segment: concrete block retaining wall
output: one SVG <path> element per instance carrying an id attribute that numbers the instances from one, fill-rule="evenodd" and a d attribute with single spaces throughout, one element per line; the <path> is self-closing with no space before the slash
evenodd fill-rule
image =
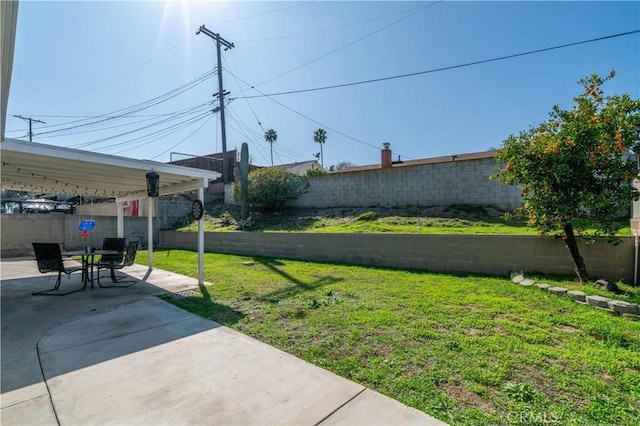
<path id="1" fill-rule="evenodd" d="M 573 264 L 563 241 L 552 237 L 497 235 L 365 234 L 338 234 L 223 232 L 205 233 L 205 250 L 219 253 L 299 259 L 304 260 L 458 273 L 476 273 L 494 275 L 505 275 L 515 271 L 551 274 L 573 275 Z M 634 262 L 634 245 L 632 237 L 624 237 L 620 245 L 612 246 L 600 239 L 591 245 L 580 244 L 580 249 L 588 270 L 594 279 L 603 277 L 615 281 L 633 282 Z M 197 250 L 197 232 L 183 232 L 161 231 L 159 245 L 166 248 L 179 248 Z"/>
<path id="2" fill-rule="evenodd" d="M 514 186 L 504 185 L 488 178 L 495 173 L 497 163 L 492 157 L 459 161 L 454 161 L 380 169 L 335 173 L 310 178 L 306 192 L 290 203 L 291 207 L 312 208 L 353 207 L 393 207 L 465 204 L 490 205 L 506 210 L 512 210 L 522 205 L 522 195 L 520 189 Z"/>
<path id="3" fill-rule="evenodd" d="M 98 247 L 102 245 L 103 238 L 117 236 L 117 218 L 112 216 L 93 216 L 97 224 L 88 237 L 81 237 L 78 227 L 80 216 L 55 213 L 53 214 L 3 214 L 1 218 L 1 257 L 5 258 L 12 257 L 31 256 L 33 251 L 31 242 L 58 242 L 67 250 L 81 248 L 87 245 Z M 147 246 L 147 217 L 124 217 L 124 237 L 131 239 L 139 238 L 143 246 Z M 153 240 L 158 241 L 157 233 Z"/>

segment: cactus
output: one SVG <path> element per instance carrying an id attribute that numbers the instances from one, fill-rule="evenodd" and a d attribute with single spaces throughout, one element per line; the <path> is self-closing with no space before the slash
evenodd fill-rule
<path id="1" fill-rule="evenodd" d="M 240 162 L 238 167 L 234 167 L 234 177 L 240 184 L 240 191 L 241 197 L 240 201 L 241 207 L 241 217 L 243 221 L 247 219 L 248 190 L 249 157 L 248 148 L 248 144 L 243 142 L 241 149 Z"/>

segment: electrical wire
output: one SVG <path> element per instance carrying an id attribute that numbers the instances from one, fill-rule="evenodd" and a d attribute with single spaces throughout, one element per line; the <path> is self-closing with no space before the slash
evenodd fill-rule
<path id="1" fill-rule="evenodd" d="M 213 117 L 213 115 L 210 115 L 199 127 L 186 137 L 176 144 L 155 156 L 149 159 L 153 160 L 161 156 L 174 149 L 190 138 L 194 135 L 206 125 Z"/>
<path id="2" fill-rule="evenodd" d="M 191 63 L 180 69 L 176 71 L 166 75 L 156 80 L 147 82 L 146 84 L 141 85 L 137 85 L 135 89 L 131 90 L 127 90 L 126 93 L 119 94 L 109 99 L 103 100 L 90 106 L 93 107 L 100 104 L 107 103 L 111 102 L 115 100 L 119 100 L 125 96 L 129 96 L 146 88 L 152 86 L 156 86 L 160 82 L 169 78 L 177 74 L 183 73 L 184 71 L 197 65 L 201 63 L 214 58 L 214 55 L 210 54 L 201 59 Z M 218 72 L 214 69 L 213 71 L 214 75 Z M 89 107 L 85 107 L 85 109 Z"/>
<path id="3" fill-rule="evenodd" d="M 92 121 L 60 129 L 36 133 L 33 135 L 41 135 L 54 133 L 71 130 L 113 120 L 151 108 L 169 100 L 194 88 L 215 74 L 210 71 L 170 91 L 151 99 L 135 105 L 104 114 L 98 117 L 107 117 Z M 87 121 L 85 120 L 79 120 L 77 122 Z"/>
<path id="4" fill-rule="evenodd" d="M 269 155 L 269 150 L 265 148 L 263 152 L 263 145 L 265 143 L 263 136 L 248 126 L 238 117 L 234 113 L 230 111 L 230 117 L 238 126 L 242 128 L 242 135 L 254 143 L 255 143 L 258 150 L 267 163 L 269 163 L 268 156 L 262 153 L 266 150 Z M 282 163 L 281 155 L 286 158 L 296 161 L 300 159 L 307 161 L 308 157 L 287 148 L 281 144 L 276 144 L 274 147 L 274 152 Z"/>
<path id="5" fill-rule="evenodd" d="M 88 142 L 85 142 L 71 147 L 76 148 L 82 148 L 95 145 L 135 133 L 163 124 L 176 120 L 185 116 L 192 116 L 197 114 L 199 115 L 203 113 L 208 114 L 211 112 L 209 108 L 212 106 L 215 101 L 210 101 L 210 104 L 200 108 L 180 113 L 148 125 L 117 134 Z M 111 146 L 118 146 L 117 145 L 109 145 Z"/>
<path id="6" fill-rule="evenodd" d="M 196 116 L 188 119 L 184 121 L 148 134 L 131 139 L 127 141 L 117 143 L 96 149 L 96 151 L 104 151 L 110 148 L 118 148 L 118 152 L 124 152 L 147 145 L 151 143 L 175 133 L 204 118 L 209 116 L 210 112 L 208 111 Z M 134 142 L 145 141 L 139 144 L 134 145 Z M 130 146 L 126 149 L 123 149 L 124 146 Z M 152 139 L 149 141 L 145 140 Z"/>
<path id="7" fill-rule="evenodd" d="M 256 142 L 256 137 L 249 133 L 255 132 L 247 126 L 240 120 L 239 120 L 231 110 L 227 110 L 230 121 L 237 125 L 237 127 L 227 122 L 226 125 L 233 130 L 239 135 L 255 145 L 256 150 L 262 157 L 266 161 L 267 156 L 262 149 L 260 143 Z"/>
<path id="8" fill-rule="evenodd" d="M 265 12 L 259 14 L 242 17 L 226 20 L 214 22 L 214 24 L 226 23 L 233 22 L 260 17 L 266 15 L 275 13 L 295 8 L 315 2 L 313 1 L 308 1 L 294 5 L 285 7 Z"/>
<path id="9" fill-rule="evenodd" d="M 231 75 L 233 76 L 235 81 L 243 96 L 245 95 L 242 87 L 235 76 L 235 75 L 231 70 L 230 66 L 227 61 L 225 55 L 222 55 L 226 68 L 222 68 L 228 70 Z M 264 127 L 263 127 L 261 122 L 257 116 L 255 112 L 248 99 L 246 97 L 245 100 L 256 120 L 258 124 L 264 133 L 265 131 Z"/>
<path id="10" fill-rule="evenodd" d="M 254 143 L 256 149 L 262 157 L 268 164 L 269 150 L 264 145 L 265 142 L 263 136 L 248 126 L 238 117 L 234 114 L 230 114 L 232 119 L 241 129 L 234 129 L 248 140 Z M 274 152 L 279 159 L 281 155 L 278 153 L 278 149 L 286 151 L 296 156 L 287 155 L 288 158 L 294 159 L 298 157 L 307 159 L 298 153 L 287 149 L 281 145 L 276 145 Z"/>
<path id="11" fill-rule="evenodd" d="M 291 108 L 275 99 L 270 95 L 262 92 L 254 86 L 250 86 L 255 90 L 261 93 L 262 97 L 266 97 L 273 102 L 301 117 L 331 131 L 347 138 L 354 141 L 377 150 L 380 149 L 374 145 L 346 134 L 330 127 L 299 112 Z M 245 81 L 241 77 L 236 76 L 238 79 L 249 86 L 251 85 Z M 409 157 L 403 155 L 405 158 L 410 159 Z"/>
<path id="12" fill-rule="evenodd" d="M 255 86 L 253 87 L 257 87 L 269 82 L 314 63 L 355 44 L 365 39 L 381 32 L 433 6 L 443 1 L 444 0 L 437 0 L 437 1 L 422 7 L 415 11 L 382 27 L 359 38 L 338 48 L 328 52 L 325 54 L 310 61 L 306 62 L 287 71 L 263 81 Z"/>
<path id="13" fill-rule="evenodd" d="M 168 117 L 170 118 L 195 109 L 205 106 L 213 105 L 213 101 L 208 101 L 208 102 L 193 106 L 180 111 L 169 113 L 148 115 L 141 120 L 110 126 L 96 128 L 79 131 L 75 131 L 72 133 L 54 134 L 43 137 L 48 138 L 66 137 L 70 135 L 76 135 L 104 131 L 116 128 L 131 126 L 153 120 L 162 117 Z M 120 118 L 127 119 L 141 116 L 130 115 L 132 116 L 118 117 L 113 118 Z"/>
<path id="14" fill-rule="evenodd" d="M 277 96 L 326 90 L 379 82 L 410 77 L 438 72 L 461 68 L 525 56 L 554 50 L 595 42 L 629 35 L 639 33 L 640 29 L 601 37 L 545 48 L 503 56 L 461 64 L 410 73 L 379 78 L 341 84 L 304 89 L 272 93 L 268 94 L 252 95 L 244 98 L 250 99 L 255 98 Z M 249 87 L 258 91 L 254 85 Z M 242 97 L 235 97 L 231 99 L 242 99 Z"/>
<path id="15" fill-rule="evenodd" d="M 72 100 L 103 87 L 140 68 L 172 50 L 180 46 L 196 36 L 191 34 L 191 36 L 165 50 L 140 64 L 135 66 L 134 67 L 99 85 L 57 103 L 55 103 L 43 108 L 45 110 L 50 108 L 56 106 L 66 103 Z"/>
<path id="16" fill-rule="evenodd" d="M 249 40 L 242 40 L 236 43 L 253 43 L 278 40 L 301 37 L 311 35 L 338 30 L 341 29 L 346 28 L 384 19 L 393 16 L 406 13 L 420 8 L 423 6 L 419 6 L 413 8 L 388 14 L 381 16 L 360 21 L 350 23 L 342 25 L 309 32 L 272 37 L 259 39 Z"/>

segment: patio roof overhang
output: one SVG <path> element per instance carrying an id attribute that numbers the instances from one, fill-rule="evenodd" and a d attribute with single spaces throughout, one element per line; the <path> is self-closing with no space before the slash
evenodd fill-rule
<path id="1" fill-rule="evenodd" d="M 0 158 L 2 163 L 1 178 L 1 188 L 37 192 L 115 197 L 119 202 L 147 198 L 146 181 L 146 173 L 153 170 L 160 175 L 160 196 L 206 188 L 209 181 L 217 179 L 220 175 L 216 172 L 168 164 L 146 160 L 140 160 L 61 147 L 6 138 L 0 145 Z"/>
<path id="2" fill-rule="evenodd" d="M 0 170 L 1 189 L 8 189 L 51 193 L 108 196 L 115 197 L 118 204 L 118 237 L 124 237 L 122 207 L 124 201 L 143 199 L 148 198 L 148 257 L 149 273 L 151 273 L 153 262 L 153 199 L 148 197 L 147 190 L 146 173 L 153 170 L 160 175 L 159 195 L 163 195 L 196 190 L 198 199 L 204 201 L 204 190 L 210 181 L 218 178 L 220 174 L 216 172 L 144 160 L 140 160 L 12 139 L 3 139 L 0 144 L 0 160 L 2 166 Z M 204 283 L 204 226 L 202 216 L 198 222 L 198 277 L 200 285 Z"/>

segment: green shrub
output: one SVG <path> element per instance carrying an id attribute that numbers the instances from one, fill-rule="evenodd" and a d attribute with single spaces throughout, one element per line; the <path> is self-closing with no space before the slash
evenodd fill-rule
<path id="1" fill-rule="evenodd" d="M 366 211 L 368 212 L 363 213 L 357 217 L 356 221 L 372 221 L 377 219 L 377 215 L 375 212 L 371 211 Z"/>
<path id="2" fill-rule="evenodd" d="M 318 176 L 323 175 L 327 173 L 325 170 L 319 169 L 308 169 L 305 173 L 305 177 Z"/>
<path id="3" fill-rule="evenodd" d="M 284 207 L 287 201 L 294 199 L 301 193 L 305 186 L 306 180 L 302 177 L 284 169 L 268 168 L 264 168 L 255 170 L 249 173 L 248 199 L 252 209 L 259 211 L 276 211 Z M 239 186 L 235 181 L 232 190 L 232 196 L 236 201 L 239 200 Z"/>

